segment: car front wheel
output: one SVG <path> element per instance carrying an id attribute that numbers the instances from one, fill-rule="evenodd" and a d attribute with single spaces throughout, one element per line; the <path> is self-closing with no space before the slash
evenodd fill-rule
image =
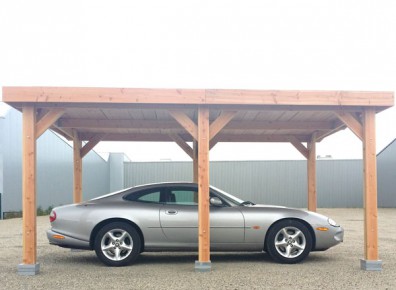
<path id="1" fill-rule="evenodd" d="M 96 236 L 94 248 L 97 256 L 103 263 L 109 266 L 125 266 L 135 261 L 140 252 L 141 240 L 139 235 L 134 227 L 126 223 L 120 222 L 114 222 L 108 224 L 101 228 Z"/>
<path id="2" fill-rule="evenodd" d="M 301 222 L 294 220 L 284 220 L 274 225 L 270 230 L 267 237 L 267 250 L 272 259 L 278 262 L 283 263 L 292 264 L 300 262 L 306 258 L 312 248 L 312 237 L 307 227 Z"/>

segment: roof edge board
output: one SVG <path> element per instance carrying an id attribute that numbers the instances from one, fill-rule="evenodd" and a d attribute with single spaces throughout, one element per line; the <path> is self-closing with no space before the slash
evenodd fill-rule
<path id="1" fill-rule="evenodd" d="M 49 87 L 3 87 L 3 101 L 9 104 L 24 103 L 67 103 L 124 104 L 162 104 L 211 105 L 276 105 L 285 106 L 289 105 L 294 106 L 325 106 L 346 107 L 351 106 L 374 107 L 391 107 L 394 103 L 394 92 L 341 91 L 319 91 L 263 90 L 215 89 L 149 89 L 127 88 Z"/>

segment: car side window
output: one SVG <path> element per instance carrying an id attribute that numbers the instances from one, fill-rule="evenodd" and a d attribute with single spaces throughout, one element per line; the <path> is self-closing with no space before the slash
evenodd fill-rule
<path id="1" fill-rule="evenodd" d="M 157 190 L 153 191 L 148 191 L 136 193 L 129 194 L 123 198 L 130 201 L 142 202 L 149 203 L 160 203 L 161 201 L 161 192 L 160 190 Z"/>
<path id="2" fill-rule="evenodd" d="M 188 205 L 198 205 L 198 196 L 196 191 L 195 190 L 187 189 L 170 189 L 167 194 L 167 197 L 166 204 Z"/>
<path id="3" fill-rule="evenodd" d="M 144 195 L 143 195 L 136 199 L 136 201 L 144 202 L 155 203 L 159 203 L 160 201 L 160 192 L 158 191 L 154 192 L 148 193 Z"/>

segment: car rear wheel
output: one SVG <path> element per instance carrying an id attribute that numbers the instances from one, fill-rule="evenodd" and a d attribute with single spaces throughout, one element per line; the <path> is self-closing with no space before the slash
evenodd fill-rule
<path id="1" fill-rule="evenodd" d="M 114 222 L 108 224 L 101 228 L 96 236 L 94 248 L 97 256 L 103 263 L 109 266 L 124 266 L 132 263 L 137 258 L 141 244 L 141 239 L 135 228 L 126 223 L 120 222 Z"/>
<path id="2" fill-rule="evenodd" d="M 310 232 L 304 224 L 295 220 L 285 220 L 276 224 L 271 228 L 266 240 L 268 253 L 273 260 L 282 263 L 292 264 L 300 262 L 306 258 L 312 248 L 312 237 Z"/>

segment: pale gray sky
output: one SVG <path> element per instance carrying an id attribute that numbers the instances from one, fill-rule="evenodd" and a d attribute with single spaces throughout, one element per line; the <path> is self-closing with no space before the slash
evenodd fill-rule
<path id="1" fill-rule="evenodd" d="M 0 5 L 0 86 L 95 86 L 106 87 L 213 88 L 324 90 L 396 90 L 396 0 L 369 0 L 329 1 L 314 0 L 240 1 L 213 0 L 207 1 L 105 1 L 101 0 L 77 1 L 21 1 L 1 0 Z M 287 144 L 218 144 L 211 152 L 211 160 L 238 159 L 300 159 L 299 153 Z M 184 152 L 173 144 L 110 144 L 104 143 L 97 146 L 97 151 L 125 151 L 132 160 L 157 160 L 161 159 L 188 160 Z M 361 158 L 361 143 L 348 129 L 322 141 L 317 148 L 317 153 L 321 155 L 329 154 L 336 158 Z M 396 137 L 396 109 L 392 108 L 379 114 L 377 118 L 377 146 L 378 152 Z"/>

